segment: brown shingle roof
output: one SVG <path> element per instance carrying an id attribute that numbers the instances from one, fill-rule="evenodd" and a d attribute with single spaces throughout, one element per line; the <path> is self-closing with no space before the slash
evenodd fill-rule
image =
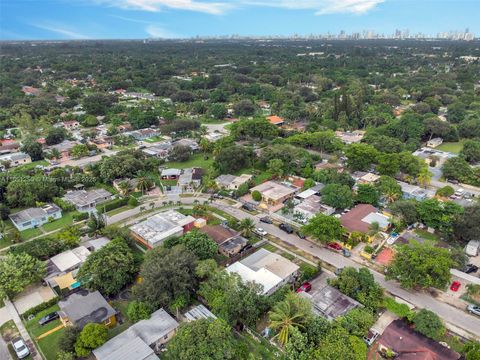
<path id="1" fill-rule="evenodd" d="M 373 206 L 369 204 L 359 204 L 352 209 L 348 212 L 346 214 L 342 215 L 340 219 L 342 224 L 349 232 L 356 231 L 362 232 L 364 233 L 368 232 L 369 228 L 369 224 L 361 220 L 369 214 L 377 212 L 377 209 Z"/>
<path id="2" fill-rule="evenodd" d="M 230 229 L 220 225 L 208 225 L 199 229 L 199 231 L 206 234 L 215 241 L 219 245 L 226 241 L 228 239 L 232 238 L 232 237 L 237 235 L 238 234 L 234 231 Z"/>

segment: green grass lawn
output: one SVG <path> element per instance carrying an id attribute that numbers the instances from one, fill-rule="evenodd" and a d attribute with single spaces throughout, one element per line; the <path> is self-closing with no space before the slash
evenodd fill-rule
<path id="1" fill-rule="evenodd" d="M 261 248 L 263 248 L 271 252 L 275 253 L 278 249 L 278 248 L 273 245 L 269 243 L 267 243 L 261 246 Z"/>
<path id="2" fill-rule="evenodd" d="M 265 360 L 276 359 L 285 359 L 280 350 L 271 345 L 269 342 L 264 339 L 260 338 L 260 342 L 256 341 L 253 337 L 245 333 L 246 334 L 239 335 L 236 339 L 246 356 L 253 359 L 261 359 Z"/>
<path id="3" fill-rule="evenodd" d="M 27 329 L 32 337 L 36 338 L 46 332 L 60 325 L 61 323 L 59 319 L 58 319 L 47 324 L 42 326 L 38 324 L 38 321 L 44 316 L 52 312 L 57 311 L 61 308 L 56 304 L 51 307 L 40 312 L 31 320 L 27 321 L 25 324 Z"/>
<path id="4" fill-rule="evenodd" d="M 56 360 L 59 350 L 59 340 L 62 336 L 66 328 L 62 328 L 51 334 L 37 341 L 37 343 L 46 359 L 47 360 Z"/>
<path id="5" fill-rule="evenodd" d="M 460 142 L 445 142 L 440 145 L 437 147 L 435 148 L 438 150 L 450 152 L 456 154 L 460 153 L 460 152 L 463 148 L 463 141 L 458 141 Z"/>
<path id="6" fill-rule="evenodd" d="M 160 136 L 156 136 L 143 140 L 144 141 L 150 143 L 152 143 L 159 142 L 164 140 L 164 138 Z"/>
<path id="7" fill-rule="evenodd" d="M 48 232 L 62 228 L 72 224 L 73 222 L 73 218 L 71 213 L 65 213 L 61 218 L 52 222 L 42 225 L 43 231 Z"/>
<path id="8" fill-rule="evenodd" d="M 23 231 L 20 233 L 21 235 L 22 240 L 28 240 L 32 238 L 37 236 L 42 235 L 42 231 L 38 228 L 31 228 L 33 229 L 28 229 Z"/>
<path id="9" fill-rule="evenodd" d="M 169 168 L 176 168 L 181 169 L 193 167 L 200 167 L 205 169 L 209 167 L 213 162 L 213 156 L 208 156 L 208 159 L 205 159 L 205 155 L 200 153 L 201 154 L 196 154 L 191 157 L 188 161 L 182 162 L 169 162 L 165 164 Z"/>
<path id="10" fill-rule="evenodd" d="M 41 160 L 33 162 L 27 164 L 16 167 L 10 170 L 14 172 L 17 171 L 22 171 L 29 170 L 34 168 L 38 165 L 45 166 L 49 166 L 49 165 L 48 161 L 44 160 Z"/>
<path id="11" fill-rule="evenodd" d="M 176 180 L 172 180 L 164 179 L 166 180 L 161 179 L 160 182 L 162 185 L 167 186 L 176 186 L 178 181 Z"/>
<path id="12" fill-rule="evenodd" d="M 415 232 L 418 236 L 422 237 L 422 238 L 427 240 L 438 241 L 439 239 L 438 235 L 434 234 L 432 234 L 424 230 L 416 229 Z"/>

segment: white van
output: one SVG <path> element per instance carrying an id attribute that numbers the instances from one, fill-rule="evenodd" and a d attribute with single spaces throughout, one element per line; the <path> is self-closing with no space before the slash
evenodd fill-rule
<path id="1" fill-rule="evenodd" d="M 469 256 L 477 256 L 479 251 L 480 245 L 480 241 L 478 240 L 473 240 L 469 241 L 465 248 L 465 253 Z"/>

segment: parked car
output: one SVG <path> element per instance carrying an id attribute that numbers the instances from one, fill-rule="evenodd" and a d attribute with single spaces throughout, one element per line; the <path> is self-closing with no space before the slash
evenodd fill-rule
<path id="1" fill-rule="evenodd" d="M 279 226 L 279 228 L 289 234 L 292 234 L 293 232 L 293 230 L 291 226 L 287 224 L 283 223 L 282 222 Z"/>
<path id="2" fill-rule="evenodd" d="M 370 329 L 366 337 L 364 337 L 364 341 L 366 342 L 367 346 L 371 346 L 375 341 L 378 338 L 379 334 L 376 330 Z"/>
<path id="3" fill-rule="evenodd" d="M 451 290 L 455 292 L 458 291 L 461 285 L 461 283 L 457 281 L 455 281 L 451 284 L 450 289 Z"/>
<path id="4" fill-rule="evenodd" d="M 467 264 L 465 270 L 464 268 L 464 272 L 468 274 L 477 272 L 479 268 L 478 267 L 478 266 L 471 264 Z"/>
<path id="5" fill-rule="evenodd" d="M 342 249 L 342 252 L 343 256 L 348 257 L 352 256 L 351 255 L 351 252 L 347 249 Z"/>
<path id="6" fill-rule="evenodd" d="M 241 252 L 245 252 L 252 248 L 254 246 L 250 244 L 247 244 L 241 251 Z"/>
<path id="7" fill-rule="evenodd" d="M 296 231 L 297 236 L 301 239 L 305 239 L 306 237 L 306 235 L 299 231 Z"/>
<path id="8" fill-rule="evenodd" d="M 338 251 L 342 250 L 342 246 L 339 244 L 335 242 L 330 242 L 332 243 L 328 243 L 327 247 L 334 250 Z"/>
<path id="9" fill-rule="evenodd" d="M 13 339 L 11 343 L 16 354 L 19 359 L 23 359 L 30 355 L 30 352 L 23 339 L 19 337 L 14 339 Z"/>
<path id="10" fill-rule="evenodd" d="M 264 236 L 268 234 L 263 228 L 256 228 L 255 233 L 257 233 L 259 235 Z"/>
<path id="11" fill-rule="evenodd" d="M 267 224 L 271 224 L 273 223 L 271 219 L 268 217 L 262 217 L 261 219 L 260 217 L 260 222 L 267 223 Z"/>
<path id="12" fill-rule="evenodd" d="M 242 205 L 242 208 L 248 211 L 254 211 L 255 209 L 255 208 L 252 204 L 246 203 Z"/>
<path id="13" fill-rule="evenodd" d="M 303 291 L 304 292 L 309 292 L 311 290 L 312 286 L 309 282 L 305 282 L 295 291 L 298 293 Z"/>
<path id="14" fill-rule="evenodd" d="M 59 318 L 59 316 L 57 312 L 56 311 L 51 313 L 50 313 L 41 318 L 38 323 L 42 326 L 46 324 Z"/>
<path id="15" fill-rule="evenodd" d="M 467 307 L 467 311 L 478 316 L 480 316 L 480 306 L 475 305 L 471 304 L 470 303 Z"/>

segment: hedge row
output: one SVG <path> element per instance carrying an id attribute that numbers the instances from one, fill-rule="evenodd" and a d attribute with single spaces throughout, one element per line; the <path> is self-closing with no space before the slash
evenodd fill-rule
<path id="1" fill-rule="evenodd" d="M 87 212 L 79 212 L 77 211 L 72 214 L 73 221 L 74 220 L 76 222 L 83 220 L 85 220 L 89 218 L 89 213 Z"/>
<path id="2" fill-rule="evenodd" d="M 35 315 L 44 310 L 49 308 L 58 303 L 59 299 L 59 297 L 55 297 L 51 299 L 32 308 L 23 313 L 22 316 L 26 321 L 30 315 L 36 316 Z"/>
<path id="3" fill-rule="evenodd" d="M 126 197 L 125 198 L 121 198 L 115 199 L 105 203 L 97 205 L 97 211 L 100 213 L 107 212 L 118 208 L 127 205 L 129 199 L 130 198 Z"/>

